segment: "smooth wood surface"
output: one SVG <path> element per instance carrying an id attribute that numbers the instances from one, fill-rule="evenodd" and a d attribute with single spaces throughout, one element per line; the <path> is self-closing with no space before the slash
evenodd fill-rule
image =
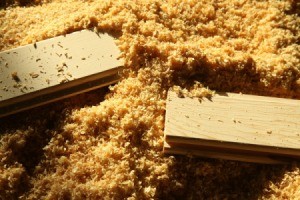
<path id="1" fill-rule="evenodd" d="M 230 151 L 230 156 L 226 156 L 227 159 L 238 160 L 233 156 L 235 151 L 237 156 L 241 150 L 246 150 L 251 157 L 253 163 L 253 156 L 263 153 L 267 155 L 279 155 L 285 157 L 300 157 L 300 101 L 298 100 L 237 94 L 229 93 L 217 94 L 210 99 L 203 99 L 201 100 L 189 98 L 179 98 L 174 92 L 170 91 L 168 95 L 166 111 L 165 130 L 165 141 L 169 146 L 164 148 L 167 153 L 173 150 L 177 152 L 181 149 L 190 150 L 192 153 L 200 150 L 194 147 L 202 147 L 217 148 L 219 152 L 227 153 L 223 150 Z M 269 159 L 265 159 L 266 163 L 270 163 Z M 225 156 L 219 156 L 221 159 Z"/>
<path id="2" fill-rule="evenodd" d="M 14 49 L 6 51 L 0 53 L 0 117 L 15 113 L 24 110 L 51 102 L 74 95 L 117 82 L 119 78 L 118 74 L 122 68 L 123 64 L 119 58 L 120 52 L 115 43 L 114 38 L 106 34 L 100 34 L 88 30 L 84 30 L 46 40 Z"/>

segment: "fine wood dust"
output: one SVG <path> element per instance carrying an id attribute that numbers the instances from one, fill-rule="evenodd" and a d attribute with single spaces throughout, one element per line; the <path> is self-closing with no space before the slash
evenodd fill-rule
<path id="1" fill-rule="evenodd" d="M 171 86 L 180 89 L 189 96 L 209 96 L 215 91 L 240 92 L 250 94 L 286 97 L 300 99 L 300 30 L 299 3 L 295 0 L 269 0 L 262 1 L 246 0 L 200 1 L 196 0 L 180 1 L 174 0 L 164 1 L 152 0 L 148 1 L 112 0 L 33 0 L 31 1 L 5 1 L 4 7 L 0 10 L 0 49 L 4 50 L 84 29 L 94 28 L 101 32 L 107 32 L 115 36 L 125 62 L 125 69 L 121 81 L 110 88 L 102 102 L 103 93 L 97 91 L 72 98 L 59 103 L 36 109 L 5 119 L 0 119 L 0 199 L 184 199 L 294 199 L 300 196 L 300 179 L 299 164 L 295 163 L 291 166 L 271 166 L 180 156 L 167 156 L 162 154 L 166 93 Z"/>

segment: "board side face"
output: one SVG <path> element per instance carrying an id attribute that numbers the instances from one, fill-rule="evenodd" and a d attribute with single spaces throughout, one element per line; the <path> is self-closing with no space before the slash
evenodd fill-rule
<path id="1" fill-rule="evenodd" d="M 210 99 L 202 99 L 202 100 L 190 98 L 179 98 L 175 92 L 169 91 L 168 96 L 166 109 L 165 132 L 165 139 L 168 141 L 178 138 L 175 142 L 180 143 L 179 137 L 189 141 L 198 140 L 215 141 L 221 144 L 230 143 L 233 147 L 236 143 L 237 149 L 242 148 L 248 145 L 255 147 L 263 147 L 263 149 L 272 148 L 272 152 L 276 153 L 276 149 L 293 149 L 293 152 L 300 152 L 300 101 L 297 100 L 249 95 L 243 95 L 230 93 L 222 94 L 217 94 Z"/>
<path id="2" fill-rule="evenodd" d="M 236 152 L 229 151 L 208 149 L 202 148 L 203 149 L 195 148 L 195 149 L 187 147 L 181 146 L 172 146 L 169 144 L 165 142 L 164 145 L 164 153 L 169 154 L 190 155 L 216 159 L 222 159 L 229 160 L 247 162 L 253 163 L 268 164 L 286 164 L 290 163 L 293 159 L 289 158 L 265 154 L 255 154 Z"/>
<path id="3" fill-rule="evenodd" d="M 99 34 L 89 30 L 84 30 L 53 38 L 0 53 L 0 117 L 13 113 L 31 108 L 84 92 L 114 83 L 119 79 L 118 73 L 122 70 L 123 62 L 120 58 L 120 51 L 116 45 L 113 37 L 107 34 Z"/>

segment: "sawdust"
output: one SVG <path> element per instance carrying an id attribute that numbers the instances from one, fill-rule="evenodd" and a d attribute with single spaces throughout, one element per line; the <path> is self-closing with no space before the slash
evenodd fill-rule
<path id="1" fill-rule="evenodd" d="M 110 89 L 104 101 L 100 101 L 103 93 L 98 91 L 14 116 L 15 118 L 1 119 L 0 172 L 0 198 L 7 199 L 147 199 L 286 199 L 299 197 L 299 163 L 292 166 L 270 166 L 178 156 L 164 156 L 162 152 L 166 92 L 170 87 L 181 88 L 187 95 L 204 96 L 211 94 L 211 90 L 296 98 L 300 99 L 300 49 L 299 44 L 300 30 L 299 5 L 296 0 L 278 1 L 233 1 L 229 0 L 208 2 L 204 1 L 155 1 L 72 0 L 24 1 L 5 1 L 5 4 L 15 3 L 27 7 L 10 7 L 0 10 L 0 49 L 4 50 L 87 28 L 93 28 L 116 35 L 125 63 L 125 68 L 122 80 Z"/>
<path id="2" fill-rule="evenodd" d="M 38 78 L 39 76 L 39 74 L 34 73 L 36 72 L 32 72 L 28 74 L 32 77 L 30 78 Z"/>
<path id="3" fill-rule="evenodd" d="M 20 79 L 17 73 L 18 72 L 12 72 L 11 75 L 13 80 L 17 82 L 20 82 Z"/>

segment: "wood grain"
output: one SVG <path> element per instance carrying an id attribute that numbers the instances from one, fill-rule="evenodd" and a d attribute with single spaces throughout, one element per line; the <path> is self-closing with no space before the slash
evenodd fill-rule
<path id="1" fill-rule="evenodd" d="M 123 64 L 119 58 L 120 52 L 115 43 L 114 38 L 106 34 L 98 34 L 92 31 L 85 30 L 46 40 L 14 49 L 6 51 L 0 53 L 0 117 L 1 117 L 44 104 L 84 92 L 108 85 L 116 82 L 119 78 L 118 74 L 122 68 Z"/>
<path id="2" fill-rule="evenodd" d="M 165 140 L 168 145 L 167 152 L 170 152 L 177 147 L 176 153 L 179 148 L 188 149 L 196 152 L 197 147 L 216 148 L 220 152 L 223 150 L 230 151 L 231 156 L 235 151 L 238 155 L 241 150 L 246 150 L 248 155 L 254 156 L 264 152 L 267 156 L 274 155 L 300 157 L 300 101 L 298 100 L 237 94 L 230 93 L 218 94 L 210 99 L 202 99 L 201 102 L 197 99 L 187 98 L 179 98 L 174 92 L 170 91 L 168 95 L 166 111 L 165 130 Z M 236 161 L 236 156 L 231 158 Z M 270 163 L 267 159 L 266 163 Z"/>
<path id="3" fill-rule="evenodd" d="M 252 153 L 248 153 L 237 151 L 233 151 L 221 149 L 205 148 L 207 147 L 201 148 L 191 148 L 191 146 L 182 146 L 178 145 L 172 146 L 169 144 L 165 142 L 164 147 L 164 152 L 168 154 L 190 155 L 209 158 L 219 159 L 232 160 L 237 161 L 248 162 L 264 164 L 287 164 L 293 161 L 293 159 L 297 159 L 298 158 L 286 157 L 277 155 L 258 153 L 259 152 Z"/>

